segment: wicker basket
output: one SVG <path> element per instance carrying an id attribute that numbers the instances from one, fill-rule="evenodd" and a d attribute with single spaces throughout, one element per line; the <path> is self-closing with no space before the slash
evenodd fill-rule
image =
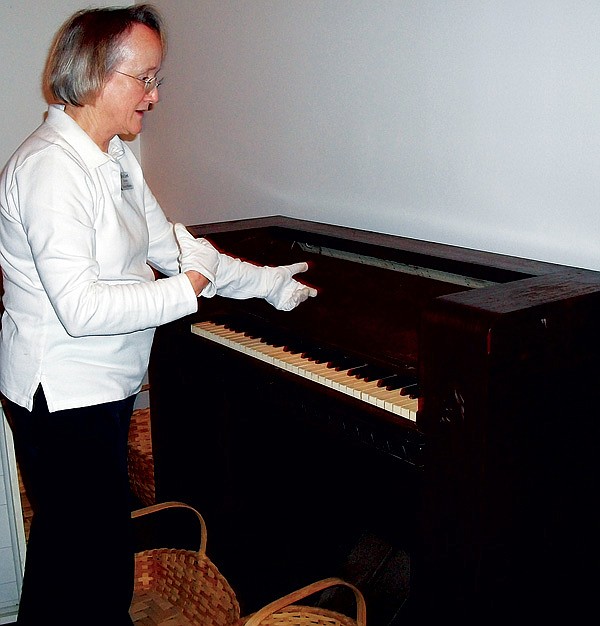
<path id="1" fill-rule="evenodd" d="M 248 617 L 240 619 L 236 626 L 358 626 L 366 626 L 366 608 L 363 595 L 355 586 L 339 578 L 329 578 L 318 581 L 284 596 L 267 605 Z M 332 610 L 300 604 L 296 604 L 311 595 L 337 585 L 346 586 L 353 591 L 356 601 L 356 619 Z"/>
<path id="2" fill-rule="evenodd" d="M 128 437 L 128 469 L 131 491 L 143 506 L 150 506 L 156 502 L 155 493 L 154 463 L 151 437 L 150 408 L 134 410 L 131 419 Z"/>
<path id="3" fill-rule="evenodd" d="M 239 621 L 240 608 L 235 594 L 228 582 L 206 555 L 207 530 L 203 517 L 191 506 L 177 502 L 167 502 L 150 506 L 133 512 L 131 517 L 135 518 L 169 508 L 188 508 L 195 513 L 200 523 L 200 546 L 198 551 L 182 549 L 154 549 L 136 553 L 135 561 L 135 581 L 134 594 L 130 614 L 136 626 L 230 626 Z"/>

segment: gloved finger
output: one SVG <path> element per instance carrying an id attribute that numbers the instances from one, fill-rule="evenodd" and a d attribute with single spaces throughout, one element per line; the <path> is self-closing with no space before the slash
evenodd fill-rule
<path id="1" fill-rule="evenodd" d="M 306 286 L 303 286 L 295 291 L 293 296 L 297 303 L 298 304 L 305 301 L 310 297 L 313 297 L 317 295 L 317 290 Z"/>
<path id="2" fill-rule="evenodd" d="M 295 290 L 287 301 L 282 305 L 281 310 L 287 311 L 291 310 L 309 298 L 317 295 L 317 290 L 303 285 Z"/>
<path id="3" fill-rule="evenodd" d="M 291 274 L 292 276 L 297 273 L 307 272 L 308 268 L 308 263 L 304 262 L 298 262 L 288 265 L 284 266 Z"/>

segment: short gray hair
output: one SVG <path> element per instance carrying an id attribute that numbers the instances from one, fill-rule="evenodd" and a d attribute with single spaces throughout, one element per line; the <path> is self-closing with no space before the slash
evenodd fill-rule
<path id="1" fill-rule="evenodd" d="M 163 22 L 159 12 L 150 4 L 141 4 L 128 7 L 117 7 L 95 8 L 78 11 L 65 22 L 56 34 L 48 56 L 43 76 L 43 88 L 46 99 L 50 102 L 81 106 L 92 102 L 97 97 L 110 73 L 123 57 L 122 42 L 135 24 L 143 24 L 155 31 L 161 40 L 163 57 L 166 51 L 166 36 Z"/>

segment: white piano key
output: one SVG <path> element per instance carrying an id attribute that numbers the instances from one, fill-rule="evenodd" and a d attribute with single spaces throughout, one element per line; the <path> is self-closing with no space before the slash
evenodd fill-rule
<path id="1" fill-rule="evenodd" d="M 377 386 L 377 381 L 365 381 L 349 375 L 347 370 L 338 371 L 329 367 L 324 363 L 316 363 L 298 353 L 291 353 L 280 346 L 269 345 L 259 337 L 250 337 L 243 333 L 209 321 L 192 324 L 192 332 L 207 339 L 243 353 L 321 385 L 325 386 L 415 422 L 418 408 L 418 399 L 400 395 L 399 389 L 390 391 Z"/>

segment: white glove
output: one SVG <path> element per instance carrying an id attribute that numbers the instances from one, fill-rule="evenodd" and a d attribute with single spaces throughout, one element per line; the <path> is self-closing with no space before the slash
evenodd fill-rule
<path id="1" fill-rule="evenodd" d="M 309 265 L 304 262 L 299 262 L 291 265 L 275 267 L 263 267 L 264 277 L 270 284 L 265 300 L 277 309 L 285 311 L 291 310 L 310 297 L 315 297 L 317 293 L 316 289 L 304 285 L 293 278 L 295 274 L 307 271 Z"/>
<path id="2" fill-rule="evenodd" d="M 317 290 L 307 286 L 295 280 L 293 276 L 308 269 L 308 263 L 301 262 L 285 266 L 271 267 L 266 266 L 262 267 L 225 255 L 221 253 L 216 279 L 217 294 L 234 299 L 263 298 L 278 310 L 288 311 L 294 308 L 309 297 L 317 296 Z"/>
<path id="3" fill-rule="evenodd" d="M 220 254 L 206 239 L 194 237 L 183 224 L 177 222 L 174 226 L 175 235 L 180 249 L 179 262 L 182 273 L 191 270 L 197 271 L 206 277 L 211 282 L 202 292 L 202 296 L 209 297 L 215 294 L 215 289 L 214 285 L 218 269 Z"/>

